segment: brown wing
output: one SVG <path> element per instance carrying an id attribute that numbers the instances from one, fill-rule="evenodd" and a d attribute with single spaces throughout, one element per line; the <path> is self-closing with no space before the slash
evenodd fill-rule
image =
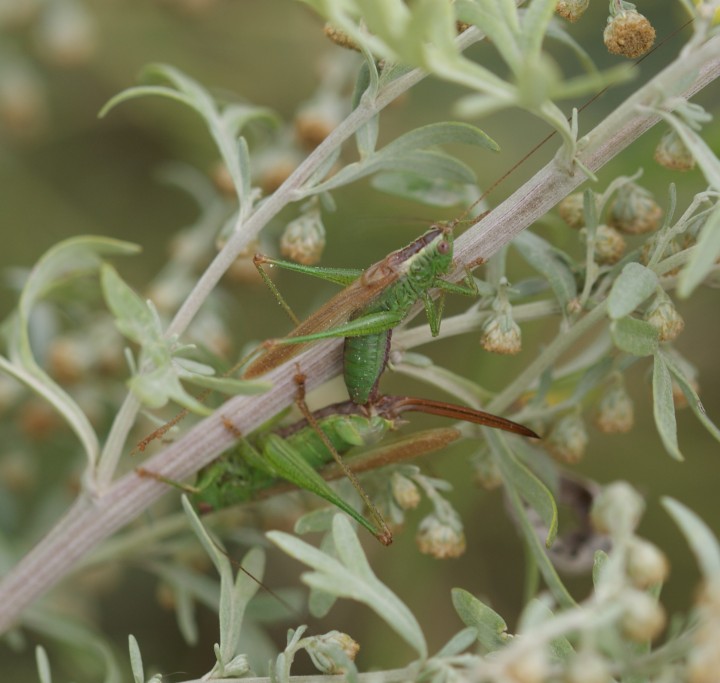
<path id="1" fill-rule="evenodd" d="M 360 277 L 337 294 L 319 309 L 305 320 L 290 333 L 287 338 L 310 335 L 320 331 L 331 329 L 347 321 L 353 314 L 362 309 L 398 279 L 401 271 L 386 258 L 367 269 Z M 243 376 L 248 379 L 262 375 L 297 355 L 311 342 L 294 344 L 279 344 L 272 346 L 259 357 L 250 363 Z"/>

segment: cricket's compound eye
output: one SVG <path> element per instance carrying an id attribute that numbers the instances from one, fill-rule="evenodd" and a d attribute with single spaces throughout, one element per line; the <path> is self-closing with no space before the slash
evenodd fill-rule
<path id="1" fill-rule="evenodd" d="M 437 248 L 439 253 L 442 254 L 446 254 L 449 252 L 450 248 L 450 244 L 448 240 L 444 239 L 438 243 L 438 247 Z"/>

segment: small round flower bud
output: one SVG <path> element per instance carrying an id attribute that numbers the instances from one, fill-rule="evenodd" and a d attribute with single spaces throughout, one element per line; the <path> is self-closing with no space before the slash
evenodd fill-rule
<path id="1" fill-rule="evenodd" d="M 647 190 L 633 183 L 628 183 L 619 189 L 614 200 L 609 209 L 608 222 L 611 226 L 627 234 L 641 234 L 654 231 L 659 227 L 662 214 L 662 210 Z"/>
<path id="2" fill-rule="evenodd" d="M 645 313 L 644 319 L 659 331 L 659 342 L 670 342 L 677 338 L 684 328 L 684 320 L 677 311 L 669 297 L 663 293 L 657 296 Z"/>
<path id="3" fill-rule="evenodd" d="M 622 10 L 608 18 L 608 22 L 603 35 L 604 42 L 609 52 L 631 58 L 637 58 L 646 53 L 653 45 L 655 38 L 655 30 L 645 16 L 634 10 Z"/>
<path id="4" fill-rule="evenodd" d="M 626 571 L 634 586 L 640 589 L 644 589 L 656 584 L 660 584 L 666 580 L 669 573 L 669 563 L 663 552 L 655 545 L 647 541 L 634 537 L 630 542 L 628 550 Z"/>
<path id="5" fill-rule="evenodd" d="M 48 350 L 47 362 L 50 373 L 60 383 L 66 385 L 78 382 L 88 371 L 92 355 L 92 350 L 75 338 L 62 337 L 53 340 Z"/>
<path id="6" fill-rule="evenodd" d="M 480 341 L 482 346 L 486 351 L 505 355 L 514 355 L 520 352 L 522 347 L 521 333 L 521 329 L 513 319 L 511 313 L 498 313 L 488 318 L 483 325 Z"/>
<path id="7" fill-rule="evenodd" d="M 642 248 L 640 256 L 640 260 L 643 265 L 647 265 L 650 261 L 651 256 L 653 255 L 656 249 L 656 236 L 646 241 Z M 660 260 L 663 260 L 680 252 L 682 248 L 677 240 L 672 239 L 667 245 L 663 254 Z M 667 276 L 679 274 L 680 270 L 680 266 L 664 271 L 662 274 Z"/>
<path id="8" fill-rule="evenodd" d="M 585 12 L 589 5 L 589 0 L 559 0 L 555 9 L 555 13 L 572 23 L 576 22 Z"/>
<path id="9" fill-rule="evenodd" d="M 64 0 L 48 4 L 44 11 L 36 28 L 36 42 L 41 53 L 55 66 L 68 67 L 86 63 L 95 51 L 97 43 L 96 29 L 92 17 L 81 4 L 70 0 Z"/>
<path id="10" fill-rule="evenodd" d="M 327 136 L 344 118 L 346 106 L 345 101 L 331 94 L 328 94 L 307 103 L 296 113 L 294 125 L 296 137 L 304 148 L 311 150 L 318 146 Z"/>
<path id="11" fill-rule="evenodd" d="M 558 212 L 563 221 L 570 227 L 577 229 L 584 227 L 585 223 L 584 214 L 584 192 L 575 192 L 565 197 L 558 205 Z"/>
<path id="12" fill-rule="evenodd" d="M 718 677 L 718 671 L 720 671 L 720 649 L 716 644 L 720 638 L 720 632 L 715 634 L 716 639 L 714 643 L 703 643 L 699 646 L 693 647 L 688 654 L 687 660 L 686 675 L 684 679 L 687 683 L 717 683 Z"/>
<path id="13" fill-rule="evenodd" d="M 245 247 L 238 255 L 226 272 L 226 276 L 233 281 L 239 283 L 243 283 L 258 284 L 262 282 L 258 271 L 253 262 L 253 257 L 260 247 L 259 241 L 254 240 Z M 274 270 L 266 270 L 268 277 L 272 277 Z"/>
<path id="14" fill-rule="evenodd" d="M 345 32 L 335 27 L 328 23 L 326 23 L 323 29 L 325 36 L 338 46 L 355 51 L 360 51 L 360 50 L 356 42 Z"/>
<path id="15" fill-rule="evenodd" d="M 698 595 L 696 603 L 698 620 L 694 630 L 692 646 L 688 654 L 687 663 L 687 683 L 717 683 L 717 674 L 720 669 L 720 648 L 716 647 L 720 639 L 720 581 L 716 578 L 708 581 L 703 585 Z"/>
<path id="16" fill-rule="evenodd" d="M 175 609 L 177 602 L 174 588 L 169 583 L 162 581 L 157 584 L 155 592 L 155 599 L 162 609 L 169 611 Z"/>
<path id="17" fill-rule="evenodd" d="M 634 421 L 634 408 L 632 400 L 622 385 L 605 392 L 598 405 L 594 423 L 600 431 L 606 433 L 626 433 L 632 428 Z"/>
<path id="18" fill-rule="evenodd" d="M 595 256 L 598 263 L 608 265 L 616 264 L 622 257 L 626 249 L 626 243 L 619 231 L 614 228 L 607 225 L 602 224 L 597 227 L 595 235 Z"/>
<path id="19" fill-rule="evenodd" d="M 19 451 L 12 451 L 4 453 L 0 458 L 0 484 L 5 491 L 16 493 L 20 493 L 29 491 L 36 485 L 38 478 L 38 472 L 37 461 L 30 457 L 28 453 L 23 453 Z"/>
<path id="20" fill-rule="evenodd" d="M 36 441 L 41 441 L 52 437 L 60 426 L 61 422 L 57 413 L 47 402 L 34 398 L 29 400 L 20 408 L 16 421 L 24 435 L 29 439 Z"/>
<path id="21" fill-rule="evenodd" d="M 645 505 L 644 500 L 631 485 L 623 481 L 619 481 L 604 487 L 593 503 L 591 514 L 591 520 L 594 527 L 598 532 L 612 536 L 626 536 L 634 532 L 644 511 Z"/>
<path id="22" fill-rule="evenodd" d="M 233 198 L 237 196 L 237 193 L 231 176 L 226 164 L 219 160 L 210 171 L 210 175 L 216 188 L 225 196 Z"/>
<path id="23" fill-rule="evenodd" d="M 24 63 L 16 62 L 6 62 L 0 70 L 0 123 L 8 129 L 10 133 L 31 136 L 39 131 L 45 123 L 47 115 L 47 107 L 45 90 L 40 76 L 31 68 Z"/>
<path id="24" fill-rule="evenodd" d="M 422 499 L 418 488 L 413 481 L 395 471 L 391 478 L 391 489 L 394 500 L 401 509 L 406 510 L 413 509 L 417 507 Z"/>
<path id="25" fill-rule="evenodd" d="M 359 644 L 347 634 L 334 630 L 322 635 L 308 638 L 307 651 L 317 669 L 326 674 L 340 674 L 347 673 L 347 659 L 353 662 L 360 648 Z"/>
<path id="26" fill-rule="evenodd" d="M 549 672 L 549 663 L 547 654 L 540 645 L 512 659 L 508 664 L 506 668 L 504 680 L 512 681 L 514 683 L 541 683 L 547 679 Z"/>
<path id="27" fill-rule="evenodd" d="M 288 224 L 281 238 L 280 247 L 282 255 L 291 260 L 304 265 L 315 265 L 320 259 L 325 246 L 325 229 L 318 209 L 313 209 L 295 219 Z"/>
<path id="28" fill-rule="evenodd" d="M 269 195 L 279 188 L 282 184 L 298 166 L 302 159 L 302 153 L 289 138 L 290 134 L 287 130 L 274 145 L 262 148 L 253 154 L 252 161 L 252 170 L 253 182 L 260 187 L 264 195 Z"/>
<path id="29" fill-rule="evenodd" d="M 466 540 L 459 517 L 450 523 L 441 519 L 434 513 L 425 517 L 420 523 L 416 537 L 416 542 L 421 553 L 430 555 L 438 559 L 455 558 L 460 556 L 466 551 Z"/>
<path id="30" fill-rule="evenodd" d="M 23 391 L 22 385 L 15 379 L 3 373 L 0 373 L 0 413 L 5 411 L 17 403 L 20 396 L 22 395 Z"/>
<path id="31" fill-rule="evenodd" d="M 572 412 L 560 418 L 552 427 L 545 441 L 545 446 L 552 456 L 558 461 L 570 464 L 574 464 L 580 461 L 584 455 L 588 442 L 588 437 L 582 417 L 578 413 Z"/>
<path id="32" fill-rule="evenodd" d="M 607 662 L 598 654 L 589 650 L 583 650 L 571 659 L 566 669 L 564 683 L 610 683 L 612 679 L 609 672 L 609 668 Z"/>
<path id="33" fill-rule="evenodd" d="M 621 625 L 624 635 L 634 642 L 644 642 L 651 641 L 657 637 L 665 626 L 666 618 L 664 609 L 651 595 L 639 590 L 626 590 L 620 600 L 624 607 L 624 613 L 621 621 Z"/>
<path id="34" fill-rule="evenodd" d="M 693 169 L 696 163 L 694 157 L 690 151 L 674 129 L 669 129 L 663 136 L 655 149 L 654 156 L 655 161 L 664 167 L 671 170 L 686 171 Z"/>

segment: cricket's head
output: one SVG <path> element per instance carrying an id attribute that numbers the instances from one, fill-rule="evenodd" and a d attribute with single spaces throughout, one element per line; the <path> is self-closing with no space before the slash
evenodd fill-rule
<path id="1" fill-rule="evenodd" d="M 410 275 L 421 278 L 425 276 L 430 282 L 437 276 L 444 275 L 450 271 L 453 259 L 453 232 L 451 226 L 444 224 L 436 224 L 416 241 L 422 244 L 415 255 L 410 259 L 409 268 Z"/>

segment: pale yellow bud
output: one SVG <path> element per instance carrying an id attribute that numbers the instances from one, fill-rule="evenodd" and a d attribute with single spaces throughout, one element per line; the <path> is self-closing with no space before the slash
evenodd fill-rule
<path id="1" fill-rule="evenodd" d="M 292 221 L 287 225 L 280 242 L 280 247 L 282 255 L 291 260 L 304 265 L 315 265 L 320 259 L 325 246 L 325 230 L 318 210 L 313 209 Z"/>
<path id="2" fill-rule="evenodd" d="M 559 0 L 555 9 L 555 13 L 567 20 L 573 23 L 577 21 L 585 12 L 589 5 L 589 0 Z"/>
<path id="3" fill-rule="evenodd" d="M 556 460 L 570 464 L 574 464 L 580 461 L 584 455 L 588 442 L 588 437 L 582 417 L 574 412 L 562 417 L 553 425 L 544 443 L 546 448 Z"/>
<path id="4" fill-rule="evenodd" d="M 520 352 L 522 348 L 522 339 L 521 330 L 519 326 L 512 318 L 511 312 L 500 312 L 489 317 L 483 325 L 480 341 L 482 346 L 486 351 L 505 355 L 514 355 Z"/>
<path id="5" fill-rule="evenodd" d="M 632 428 L 634 421 L 634 408 L 632 400 L 623 387 L 619 386 L 607 391 L 599 402 L 595 418 L 595 424 L 599 430 L 605 433 L 626 433 Z"/>
<path id="6" fill-rule="evenodd" d="M 598 263 L 608 265 L 612 265 L 618 262 L 624 254 L 626 249 L 626 243 L 619 231 L 614 228 L 607 225 L 602 224 L 597 226 L 595 237 L 595 256 Z"/>
<path id="7" fill-rule="evenodd" d="M 416 536 L 416 542 L 421 553 L 430 555 L 439 559 L 456 558 L 462 555 L 466 549 L 466 541 L 459 518 L 452 523 L 441 520 L 434 514 L 430 514 L 421 521 Z"/>
<path id="8" fill-rule="evenodd" d="M 695 165 L 695 158 L 674 129 L 670 129 L 664 134 L 655 150 L 654 157 L 655 161 L 666 168 L 673 170 L 686 171 L 693 169 Z"/>
<path id="9" fill-rule="evenodd" d="M 626 572 L 636 588 L 644 589 L 665 581 L 669 573 L 669 563 L 663 552 L 655 545 L 647 541 L 637 538 L 632 539 L 628 548 Z"/>
<path id="10" fill-rule="evenodd" d="M 338 657 L 338 652 L 353 662 L 361 646 L 355 640 L 345 633 L 334 630 L 323 635 L 310 638 L 306 649 L 314 664 L 318 670 L 326 674 L 340 674 L 347 673 L 346 661 L 342 661 L 344 657 Z"/>
<path id="11" fill-rule="evenodd" d="M 414 509 L 418 506 L 421 500 L 421 496 L 418 488 L 413 481 L 403 475 L 396 472 L 392 474 L 391 483 L 391 488 L 393 497 L 398 506 L 404 510 Z"/>
<path id="12" fill-rule="evenodd" d="M 644 317 L 646 321 L 658 330 L 659 338 L 659 342 L 670 342 L 677 338 L 684 328 L 684 321 L 667 295 L 661 293 L 653 302 L 647 310 Z"/>
<path id="13" fill-rule="evenodd" d="M 628 536 L 636 529 L 645 508 L 645 503 L 643 499 L 631 485 L 623 481 L 618 481 L 606 486 L 595 499 L 591 511 L 591 520 L 595 529 L 599 532 L 613 536 Z"/>
<path id="14" fill-rule="evenodd" d="M 662 216 L 662 210 L 647 190 L 633 183 L 628 183 L 619 189 L 614 200 L 609 209 L 608 224 L 627 234 L 641 234 L 655 231 L 659 227 Z"/>
<path id="15" fill-rule="evenodd" d="M 645 642 L 654 640 L 664 628 L 666 621 L 666 616 L 663 608 L 650 594 L 637 590 L 629 590 L 624 592 L 620 601 L 625 610 L 621 621 L 622 630 L 625 636 L 635 642 Z"/>

